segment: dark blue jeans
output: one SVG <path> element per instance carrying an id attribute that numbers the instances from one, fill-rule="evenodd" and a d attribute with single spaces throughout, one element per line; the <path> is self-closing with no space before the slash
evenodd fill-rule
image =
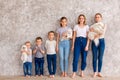
<path id="1" fill-rule="evenodd" d="M 47 57 L 48 69 L 50 75 L 55 75 L 56 71 L 56 54 L 50 55 L 47 54 Z"/>
<path id="2" fill-rule="evenodd" d="M 103 60 L 102 62 L 104 53 L 105 48 L 105 44 L 104 37 L 103 39 L 99 39 L 99 44 L 100 45 L 96 46 L 93 40 L 92 43 L 92 47 L 93 61 L 93 68 L 94 72 L 96 72 L 97 62 L 98 59 L 98 72 L 101 72 L 102 64 Z"/>
<path id="3" fill-rule="evenodd" d="M 44 73 L 44 57 L 42 58 L 35 58 L 35 75 L 43 75 Z"/>
<path id="4" fill-rule="evenodd" d="M 23 65 L 24 76 L 28 75 L 31 76 L 32 74 L 32 62 L 25 62 Z"/>
<path id="5" fill-rule="evenodd" d="M 87 42 L 87 38 L 81 37 L 76 37 L 74 45 L 74 51 L 73 64 L 73 72 L 77 72 L 78 63 L 80 54 L 81 54 L 81 60 L 82 58 L 81 63 L 81 70 L 84 70 L 86 67 L 86 63 L 87 51 L 85 51 L 85 49 Z"/>

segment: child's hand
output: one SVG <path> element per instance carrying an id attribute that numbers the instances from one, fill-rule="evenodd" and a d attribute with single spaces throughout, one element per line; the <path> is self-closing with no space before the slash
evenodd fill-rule
<path id="1" fill-rule="evenodd" d="M 33 54 L 35 54 L 37 52 L 38 48 L 39 47 L 35 47 L 34 51 L 33 49 Z"/>
<path id="2" fill-rule="evenodd" d="M 36 45 L 35 50 L 38 50 L 38 47 Z"/>
<path id="3" fill-rule="evenodd" d="M 85 49 L 85 51 L 88 51 L 88 46 L 86 46 Z"/>
<path id="4" fill-rule="evenodd" d="M 59 51 L 58 47 L 56 47 L 56 53 L 60 52 Z"/>
<path id="5" fill-rule="evenodd" d="M 72 46 L 71 49 L 72 53 L 74 50 L 74 46 Z"/>
<path id="6" fill-rule="evenodd" d="M 91 30 L 89 31 L 94 32 L 94 29 L 92 28 L 89 29 Z"/>
<path id="7" fill-rule="evenodd" d="M 63 32 L 62 35 L 63 37 L 67 37 L 67 32 Z"/>
<path id="8" fill-rule="evenodd" d="M 23 53 L 24 51 L 26 54 L 26 50 L 22 50 L 21 52 Z"/>
<path id="9" fill-rule="evenodd" d="M 46 52 L 40 48 L 40 52 L 43 54 Z"/>

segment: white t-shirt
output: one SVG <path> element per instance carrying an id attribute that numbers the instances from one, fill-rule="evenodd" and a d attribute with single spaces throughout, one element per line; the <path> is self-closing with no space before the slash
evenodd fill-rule
<path id="1" fill-rule="evenodd" d="M 60 36 L 60 40 L 63 39 L 63 35 L 62 37 L 63 33 L 67 33 L 69 35 L 64 39 L 67 40 L 71 38 L 72 38 L 72 29 L 70 27 L 66 26 L 67 27 L 61 27 L 57 29 L 57 32 Z"/>
<path id="2" fill-rule="evenodd" d="M 28 49 L 30 53 L 30 54 L 27 55 L 27 62 L 32 62 L 32 49 Z"/>
<path id="3" fill-rule="evenodd" d="M 90 26 L 86 25 L 85 26 L 81 28 L 79 25 L 75 25 L 73 31 L 76 31 L 76 37 L 85 37 L 86 39 L 87 36 L 87 32 L 89 31 L 89 27 Z"/>
<path id="4" fill-rule="evenodd" d="M 49 41 L 51 40 L 46 40 L 45 47 L 47 51 L 47 54 L 53 55 L 51 54 L 56 54 L 56 50 L 55 52 L 56 46 L 56 41 L 55 40 Z"/>

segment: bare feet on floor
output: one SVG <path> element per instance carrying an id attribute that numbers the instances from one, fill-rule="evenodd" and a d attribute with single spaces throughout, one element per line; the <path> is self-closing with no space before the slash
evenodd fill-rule
<path id="1" fill-rule="evenodd" d="M 81 71 L 80 76 L 80 77 L 84 77 L 84 75 L 83 71 Z"/>
<path id="2" fill-rule="evenodd" d="M 48 76 L 51 78 L 52 78 L 56 77 L 53 75 Z"/>
<path id="3" fill-rule="evenodd" d="M 71 77 L 71 78 L 75 78 L 76 74 L 75 72 L 74 72 Z"/>
<path id="4" fill-rule="evenodd" d="M 97 77 L 98 76 L 99 77 L 103 77 L 101 73 L 98 73 Z"/>
<path id="5" fill-rule="evenodd" d="M 61 77 L 64 77 L 64 72 L 62 72 Z"/>
<path id="6" fill-rule="evenodd" d="M 64 77 L 67 77 L 67 73 L 65 71 L 64 73 Z"/>
<path id="7" fill-rule="evenodd" d="M 93 77 L 94 79 L 97 75 L 96 71 L 93 75 Z"/>

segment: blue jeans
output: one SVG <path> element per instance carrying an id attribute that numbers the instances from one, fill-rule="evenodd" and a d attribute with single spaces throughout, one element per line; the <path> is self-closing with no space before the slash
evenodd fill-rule
<path id="1" fill-rule="evenodd" d="M 98 59 L 98 72 L 101 72 L 102 64 L 103 57 L 105 48 L 105 44 L 104 37 L 103 39 L 99 39 L 99 44 L 100 45 L 96 46 L 93 40 L 92 42 L 92 46 L 93 60 L 93 68 L 94 72 L 96 72 L 97 62 Z"/>
<path id="2" fill-rule="evenodd" d="M 68 70 L 68 60 L 70 52 L 70 40 L 62 40 L 64 41 L 60 41 L 59 44 L 59 48 L 60 62 L 60 67 L 62 72 L 67 72 Z"/>
<path id="3" fill-rule="evenodd" d="M 56 71 L 56 54 L 50 55 L 47 54 L 47 57 L 48 69 L 50 75 L 55 75 Z"/>
<path id="4" fill-rule="evenodd" d="M 85 51 L 85 49 L 87 42 L 87 38 L 81 37 L 76 37 L 74 45 L 74 51 L 73 64 L 73 72 L 77 72 L 78 63 L 80 54 L 81 54 L 81 59 L 82 57 L 81 64 L 81 70 L 84 70 L 86 67 L 86 63 L 87 51 Z"/>
<path id="5" fill-rule="evenodd" d="M 32 74 L 32 62 L 25 62 L 23 65 L 24 76 L 28 75 L 31 76 Z"/>
<path id="6" fill-rule="evenodd" d="M 44 72 L 44 57 L 42 58 L 35 58 L 35 75 L 43 75 L 44 74 L 43 70 Z"/>

